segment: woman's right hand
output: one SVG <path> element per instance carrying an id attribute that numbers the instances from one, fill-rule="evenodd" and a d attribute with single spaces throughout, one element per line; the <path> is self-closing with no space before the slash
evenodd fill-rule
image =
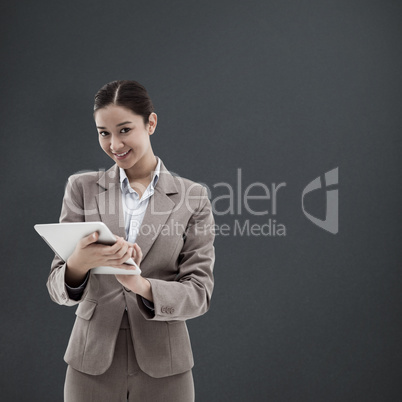
<path id="1" fill-rule="evenodd" d="M 132 257 L 133 249 L 122 237 L 116 236 L 117 240 L 113 245 L 96 244 L 99 236 L 98 232 L 94 232 L 79 241 L 74 251 L 67 260 L 66 281 L 71 287 L 81 283 L 90 269 L 100 266 L 108 266 L 120 268 L 126 268 L 128 265 L 123 265 L 125 261 Z"/>

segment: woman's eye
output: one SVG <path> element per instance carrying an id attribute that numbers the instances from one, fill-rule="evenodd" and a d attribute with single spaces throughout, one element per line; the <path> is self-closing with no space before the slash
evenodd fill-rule
<path id="1" fill-rule="evenodd" d="M 100 132 L 98 133 L 103 137 L 107 136 L 109 134 L 105 131 Z"/>
<path id="2" fill-rule="evenodd" d="M 121 131 L 121 132 L 126 133 L 127 133 L 132 129 L 128 128 L 123 128 Z M 124 131 L 125 130 L 127 131 Z"/>

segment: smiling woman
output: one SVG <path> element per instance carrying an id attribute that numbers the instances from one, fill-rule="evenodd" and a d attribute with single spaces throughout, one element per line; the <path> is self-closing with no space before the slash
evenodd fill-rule
<path id="1" fill-rule="evenodd" d="M 159 157 L 155 156 L 149 138 L 156 131 L 157 117 L 153 105 L 144 87 L 136 81 L 114 81 L 101 88 L 95 96 L 94 116 L 101 148 L 116 163 L 106 172 L 87 172 L 70 176 L 66 188 L 59 222 L 104 221 L 116 236 L 117 242 L 111 246 L 99 244 L 95 233 L 83 238 L 67 261 L 63 261 L 55 254 L 47 284 L 51 299 L 60 305 L 79 305 L 76 319 L 64 359 L 68 363 L 64 391 L 65 401 L 83 402 L 92 401 L 159 401 L 190 402 L 194 400 L 194 387 L 192 374 L 193 358 L 186 320 L 204 314 L 209 308 L 214 283 L 213 272 L 215 258 L 214 237 L 214 218 L 205 187 L 188 179 L 172 175 Z M 94 275 L 91 269 L 98 266 L 109 266 L 130 269 L 124 262 L 131 257 L 141 267 L 142 275 Z"/>

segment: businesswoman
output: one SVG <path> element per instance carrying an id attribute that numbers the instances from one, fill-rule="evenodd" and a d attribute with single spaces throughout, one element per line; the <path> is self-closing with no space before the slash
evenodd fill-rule
<path id="1" fill-rule="evenodd" d="M 95 96 L 94 115 L 100 146 L 115 163 L 108 170 L 75 174 L 68 177 L 59 222 L 104 222 L 118 239 L 114 245 L 98 244 L 96 232 L 80 240 L 72 255 L 65 262 L 55 255 L 47 282 L 47 286 L 51 299 L 58 304 L 69 306 L 78 305 L 75 322 L 64 357 L 68 364 L 64 388 L 65 402 L 96 402 L 139 401 L 189 402 L 194 400 L 194 386 L 192 374 L 193 358 L 186 320 L 202 315 L 208 310 L 213 288 L 213 268 L 215 260 L 214 237 L 214 219 L 206 188 L 200 184 L 170 173 L 160 158 L 154 154 L 150 140 L 156 129 L 157 117 L 146 89 L 136 81 L 114 81 L 101 88 Z M 94 274 L 90 268 L 105 266 L 136 269 L 123 263 L 131 256 L 142 271 L 142 275 L 120 275 Z"/>

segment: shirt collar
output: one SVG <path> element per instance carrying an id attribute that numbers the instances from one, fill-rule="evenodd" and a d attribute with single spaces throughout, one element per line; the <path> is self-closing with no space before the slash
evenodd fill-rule
<path id="1" fill-rule="evenodd" d="M 160 168 L 161 162 L 160 158 L 156 156 L 158 162 L 153 175 L 153 178 L 150 184 L 151 184 L 151 188 L 153 191 L 158 181 L 160 174 Z M 129 183 L 125 170 L 119 167 L 121 189 L 124 190 L 124 187 Z"/>

